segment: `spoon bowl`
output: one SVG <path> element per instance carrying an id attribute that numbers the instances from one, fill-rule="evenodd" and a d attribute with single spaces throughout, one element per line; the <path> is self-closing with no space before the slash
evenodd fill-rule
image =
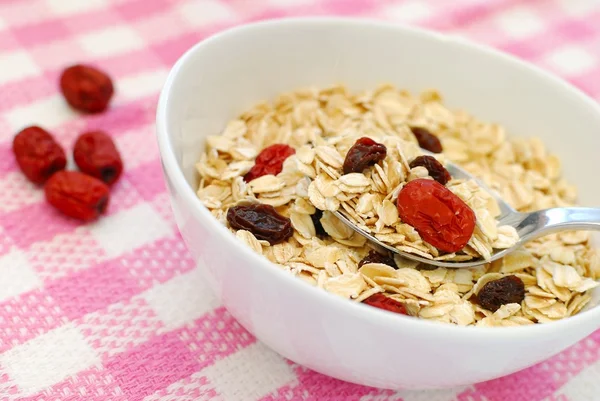
<path id="1" fill-rule="evenodd" d="M 520 239 L 512 247 L 495 251 L 489 259 L 479 259 L 467 261 L 446 261 L 429 259 L 421 256 L 400 250 L 379 240 L 373 235 L 357 226 L 340 211 L 332 212 L 336 217 L 353 230 L 375 244 L 407 259 L 434 266 L 450 268 L 473 268 L 500 259 L 523 245 L 527 242 L 546 235 L 562 231 L 583 230 L 591 230 L 600 231 L 600 208 L 576 207 L 563 207 L 546 209 L 527 213 L 519 212 L 507 203 L 497 192 L 490 188 L 482 181 L 457 165 L 446 161 L 445 166 L 452 177 L 456 179 L 473 180 L 496 200 L 500 210 L 500 214 L 497 219 L 500 226 L 510 226 L 516 229 Z M 435 156 L 431 152 L 421 149 L 424 154 Z"/>

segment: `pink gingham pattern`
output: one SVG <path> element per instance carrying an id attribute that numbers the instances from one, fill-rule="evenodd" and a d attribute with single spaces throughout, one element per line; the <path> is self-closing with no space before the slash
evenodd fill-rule
<path id="1" fill-rule="evenodd" d="M 600 400 L 600 331 L 553 358 L 515 375 L 472 386 L 433 392 L 391 392 L 362 387 L 334 380 L 285 361 L 254 339 L 213 299 L 187 252 L 171 216 L 153 132 L 156 98 L 170 67 L 187 48 L 212 33 L 240 23 L 292 15 L 346 15 L 371 17 L 423 26 L 491 44 L 559 74 L 599 100 L 600 96 L 600 2 L 596 0 L 211 0 L 0 0 L 0 400 L 177 401 L 189 400 L 250 401 L 300 400 L 493 401 L 575 401 Z M 113 135 L 126 160 L 126 173 L 115 187 L 109 214 L 97 223 L 82 225 L 62 217 L 44 203 L 42 192 L 27 182 L 18 170 L 11 153 L 11 137 L 23 126 L 36 123 L 50 129 L 65 147 L 70 148 L 77 134 L 87 129 L 105 129 Z M 57 90 L 57 78 L 63 65 L 80 61 L 98 64 L 115 78 L 118 91 L 109 112 L 96 116 L 81 116 L 66 107 Z"/>

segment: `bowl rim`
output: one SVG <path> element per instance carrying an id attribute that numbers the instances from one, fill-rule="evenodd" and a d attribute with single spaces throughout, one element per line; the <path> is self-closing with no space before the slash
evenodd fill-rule
<path id="1" fill-rule="evenodd" d="M 198 42 L 186 51 L 171 68 L 160 94 L 156 114 L 156 133 L 164 174 L 170 178 L 175 192 L 193 206 L 190 212 L 207 223 L 215 234 L 228 245 L 237 248 L 259 268 L 281 280 L 283 285 L 296 286 L 295 290 L 311 297 L 317 297 L 317 301 L 327 303 L 333 308 L 351 317 L 365 321 L 375 321 L 379 324 L 389 326 L 396 331 L 404 330 L 409 326 L 415 330 L 425 331 L 435 330 L 442 334 L 462 337 L 466 341 L 471 339 L 510 340 L 534 336 L 538 337 L 547 334 L 592 320 L 600 321 L 600 304 L 582 313 L 553 322 L 521 326 L 495 327 L 460 326 L 432 321 L 396 314 L 344 299 L 307 283 L 280 269 L 274 268 L 270 262 L 239 242 L 229 230 L 215 219 L 197 197 L 192 187 L 188 184 L 182 171 L 177 162 L 168 132 L 169 106 L 172 95 L 172 88 L 182 68 L 194 54 L 206 47 L 217 44 L 220 40 L 267 28 L 276 28 L 289 29 L 294 26 L 325 25 L 334 26 L 350 26 L 360 28 L 385 29 L 400 35 L 421 36 L 433 41 L 451 43 L 509 63 L 514 67 L 524 69 L 531 73 L 540 75 L 548 84 L 558 87 L 567 95 L 573 96 L 592 112 L 600 115 L 600 105 L 581 90 L 555 75 L 517 57 L 461 37 L 412 26 L 369 18 L 317 16 L 315 17 L 289 17 L 241 24 L 215 33 Z"/>

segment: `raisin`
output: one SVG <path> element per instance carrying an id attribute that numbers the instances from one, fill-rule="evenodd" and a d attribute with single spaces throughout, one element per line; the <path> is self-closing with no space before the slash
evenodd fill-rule
<path id="1" fill-rule="evenodd" d="M 362 302 L 365 304 L 382 309 L 392 312 L 407 315 L 406 311 L 405 306 L 401 303 L 393 299 L 388 297 L 381 293 L 377 293 L 369 297 Z"/>
<path id="2" fill-rule="evenodd" d="M 362 137 L 356 141 L 356 142 L 349 150 L 345 158 L 343 166 L 343 174 L 355 173 L 359 173 L 369 166 L 371 166 L 385 159 L 387 152 L 386 147 L 382 144 L 380 144 L 367 137 Z"/>
<path id="3" fill-rule="evenodd" d="M 311 217 L 314 227 L 315 227 L 316 235 L 320 237 L 326 236 L 328 235 L 323 226 L 320 220 L 322 217 L 323 213 L 320 209 L 316 209 L 315 213 L 311 215 Z"/>
<path id="4" fill-rule="evenodd" d="M 474 231 L 476 220 L 474 211 L 462 200 L 448 189 L 436 181 L 428 179 L 416 179 L 408 183 L 403 187 L 398 196 L 397 205 L 401 220 L 415 228 L 423 240 L 443 251 L 451 253 L 461 250 L 469 241 Z"/>
<path id="5" fill-rule="evenodd" d="M 487 282 L 479 291 L 477 295 L 477 300 L 481 307 L 494 312 L 500 308 L 503 305 L 511 303 L 515 303 L 519 304 L 525 299 L 525 287 L 523 281 L 518 277 L 514 275 L 510 275 L 493 281 Z"/>
<path id="6" fill-rule="evenodd" d="M 84 65 L 74 65 L 64 70 L 60 78 L 60 87 L 64 97 L 70 106 L 77 110 L 88 113 L 97 113 L 106 110 L 114 92 L 113 84 L 109 76 L 105 73 L 93 67 Z"/>
<path id="7" fill-rule="evenodd" d="M 425 128 L 419 127 L 409 127 L 416 138 L 420 147 L 434 153 L 441 153 L 443 150 L 441 143 L 437 136 L 433 134 Z"/>
<path id="8" fill-rule="evenodd" d="M 291 155 L 295 154 L 294 148 L 284 144 L 274 144 L 262 150 L 257 157 L 255 161 L 255 164 L 251 169 L 244 177 L 244 181 L 249 182 L 262 176 L 271 174 L 276 175 L 282 171 L 284 161 Z"/>
<path id="9" fill-rule="evenodd" d="M 257 204 L 235 206 L 230 208 L 227 213 L 227 220 L 232 228 L 246 230 L 252 233 L 258 240 L 266 240 L 272 245 L 283 242 L 293 235 L 293 230 L 290 219 L 278 214 L 274 207 L 270 205 L 255 203 Z"/>
<path id="10" fill-rule="evenodd" d="M 57 143 L 50 133 L 39 127 L 35 126 L 31 126 L 22 130 L 14 137 L 13 144 L 13 151 L 20 169 L 29 180 L 37 184 L 42 184 L 56 172 L 64 169 L 67 163 L 65 153 L 61 146 Z"/>
<path id="11" fill-rule="evenodd" d="M 100 180 L 80 172 L 70 171 L 61 171 L 54 174 L 47 182 L 44 188 L 47 201 L 54 207 L 65 215 L 84 221 L 90 221 L 97 218 L 106 211 L 109 203 L 109 187 Z"/>
<path id="12" fill-rule="evenodd" d="M 78 137 L 74 146 L 74 161 L 82 172 L 100 179 L 110 185 L 117 181 L 121 174 L 123 169 L 123 165 L 120 154 L 111 138 L 105 133 L 101 131 L 93 131 L 82 134 Z"/>
<path id="13" fill-rule="evenodd" d="M 412 161 L 409 166 L 412 168 L 419 166 L 425 167 L 433 179 L 443 185 L 444 185 L 451 180 L 451 175 L 441 163 L 435 158 L 431 156 L 427 155 L 422 155 L 424 156 L 419 156 Z"/>
<path id="14" fill-rule="evenodd" d="M 379 263 L 387 265 L 397 269 L 397 266 L 393 257 L 393 256 L 387 253 L 385 255 L 374 250 L 372 250 L 359 262 L 358 266 L 360 269 L 364 264 L 373 263 Z"/>

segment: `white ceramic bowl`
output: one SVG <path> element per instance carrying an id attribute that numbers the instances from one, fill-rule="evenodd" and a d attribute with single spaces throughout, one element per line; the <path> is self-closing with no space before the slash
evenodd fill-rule
<path id="1" fill-rule="evenodd" d="M 600 307 L 594 307 L 576 316 L 551 324 L 512 328 L 456 327 L 393 314 L 336 297 L 311 286 L 278 269 L 246 247 L 214 219 L 196 197 L 195 164 L 203 150 L 205 137 L 220 133 L 226 122 L 257 102 L 298 87 L 343 82 L 355 89 L 370 88 L 385 81 L 415 91 L 433 87 L 440 90 L 450 106 L 463 107 L 482 119 L 501 122 L 512 135 L 539 135 L 564 161 L 565 176 L 579 187 L 582 205 L 599 206 L 600 192 L 596 177 L 600 132 L 600 108 L 577 90 L 542 71 L 503 54 L 439 34 L 379 22 L 332 18 L 305 18 L 265 22 L 239 27 L 216 35 L 194 46 L 174 66 L 163 90 L 157 113 L 158 141 L 176 220 L 189 248 L 215 292 L 233 316 L 262 342 L 291 360 L 322 373 L 351 382 L 390 389 L 438 388 L 475 383 L 512 373 L 550 357 L 600 328 Z"/>

